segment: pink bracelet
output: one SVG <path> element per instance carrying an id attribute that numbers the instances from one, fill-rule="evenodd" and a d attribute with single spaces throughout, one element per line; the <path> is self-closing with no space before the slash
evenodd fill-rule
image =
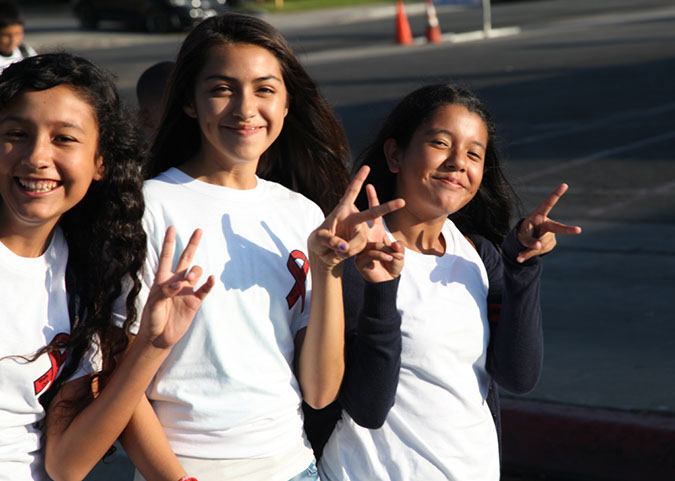
<path id="1" fill-rule="evenodd" d="M 185 476 L 181 478 L 177 481 L 199 481 L 195 478 L 190 476 Z"/>

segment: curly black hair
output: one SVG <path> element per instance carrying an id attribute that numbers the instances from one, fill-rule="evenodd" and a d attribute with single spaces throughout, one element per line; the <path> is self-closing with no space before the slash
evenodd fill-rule
<path id="1" fill-rule="evenodd" d="M 276 29 L 261 19 L 248 15 L 229 12 L 203 20 L 186 38 L 178 54 L 175 67 L 168 85 L 164 114 L 149 154 L 146 176 L 153 177 L 166 170 L 184 163 L 196 154 L 200 147 L 200 133 L 197 121 L 185 113 L 184 107 L 193 103 L 196 77 L 206 64 L 212 47 L 227 44 L 248 44 L 265 48 L 276 57 L 280 65 L 289 100 L 288 112 L 281 132 L 277 139 L 261 157 L 256 172 L 262 178 L 276 182 L 304 195 L 315 202 L 328 214 L 338 202 L 349 181 L 347 166 L 350 155 L 349 145 L 343 129 L 315 84 L 295 55 L 285 39 Z"/>
<path id="2" fill-rule="evenodd" d="M 389 170 L 384 151 L 384 143 L 389 139 L 394 139 L 398 148 L 405 150 L 408 146 L 415 131 L 423 124 L 431 119 L 438 108 L 448 105 L 460 105 L 481 118 L 487 127 L 488 141 L 485 154 L 483 178 L 477 194 L 466 206 L 449 216 L 464 235 L 476 234 L 487 238 L 499 248 L 509 230 L 511 217 L 519 204 L 517 196 L 504 175 L 500 163 L 500 157 L 496 141 L 496 129 L 490 113 L 478 97 L 470 90 L 451 84 L 435 84 L 422 87 L 405 96 L 387 117 L 373 143 L 363 151 L 355 163 L 354 173 L 363 165 L 369 165 L 371 169 L 368 180 L 376 189 L 380 202 L 385 202 L 396 198 L 396 175 Z M 367 208 L 367 198 L 363 192 L 357 200 L 357 205 L 360 209 Z"/>
<path id="3" fill-rule="evenodd" d="M 126 294 L 126 315 L 125 328 L 137 318 L 135 300 L 141 288 L 139 273 L 144 261 L 146 249 L 146 236 L 141 222 L 144 210 L 139 159 L 140 137 L 135 127 L 131 113 L 120 99 L 112 76 L 86 59 L 63 53 L 54 53 L 27 58 L 6 68 L 0 76 L 0 111 L 8 107 L 27 91 L 42 91 L 62 85 L 68 86 L 92 107 L 98 127 L 97 153 L 102 159 L 104 172 L 101 180 L 92 182 L 84 198 L 75 206 L 64 214 L 59 221 L 69 248 L 68 270 L 75 282 L 76 292 L 68 292 L 69 296 L 77 295 L 79 299 L 79 311 L 71 314 L 71 335 L 66 344 L 55 341 L 37 353 L 36 357 L 66 347 L 69 353 L 69 361 L 47 393 L 40 398 L 46 408 L 57 391 L 72 375 L 94 340 L 98 340 L 102 351 L 103 368 L 92 381 L 100 386 L 115 368 L 115 357 L 125 350 L 128 343 L 126 333 L 113 322 L 113 305 L 118 298 Z M 80 410 L 94 398 L 91 391 L 84 399 L 68 400 L 74 413 Z"/>

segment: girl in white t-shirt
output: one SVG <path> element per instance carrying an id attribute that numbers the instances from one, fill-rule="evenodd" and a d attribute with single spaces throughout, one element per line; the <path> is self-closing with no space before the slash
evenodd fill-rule
<path id="1" fill-rule="evenodd" d="M 150 379 L 172 345 L 184 331 L 213 283 L 213 278 L 195 292 L 192 288 L 200 276 L 199 267 L 185 273 L 198 242 L 199 234 L 189 243 L 174 276 L 170 262 L 173 246 L 173 232 L 166 235 L 165 260 L 160 263 L 137 338 L 121 362 L 118 356 L 127 349 L 127 335 L 115 325 L 114 318 L 126 309 L 129 324 L 138 318 L 134 302 L 141 286 L 136 277 L 144 261 L 146 238 L 141 224 L 143 202 L 138 164 L 138 145 L 130 117 L 120 101 L 112 78 L 85 59 L 65 54 L 48 54 L 23 60 L 8 67 L 0 77 L 0 289 L 2 293 L 0 361 L 0 477 L 13 480 L 82 479 L 111 446 L 129 420 Z"/>
<path id="2" fill-rule="evenodd" d="M 176 226 L 179 245 L 197 225 L 205 231 L 196 261 L 219 280 L 198 313 L 192 326 L 157 373 L 148 390 L 149 402 L 135 415 L 122 440 L 125 446 L 144 447 L 145 455 L 131 457 L 145 478 L 175 481 L 186 472 L 204 481 L 249 480 L 282 481 L 317 477 L 312 451 L 303 433 L 302 400 L 317 409 L 333 401 L 340 387 L 344 365 L 344 321 L 341 288 L 342 261 L 365 247 L 369 228 L 365 222 L 401 206 L 400 200 L 359 213 L 353 205 L 368 170 L 359 173 L 338 204 L 347 184 L 346 164 L 348 149 L 343 130 L 283 37 L 265 21 L 246 15 L 230 13 L 205 20 L 188 35 L 180 50 L 168 88 L 167 101 L 147 165 L 150 179 L 145 184 L 146 213 L 143 221 L 150 240 L 145 272 L 152 272 L 157 259 L 160 232 L 169 224 Z M 171 450 L 175 451 L 184 470 L 175 463 Z"/>
<path id="3" fill-rule="evenodd" d="M 388 301 L 401 314 L 388 325 L 357 324 L 347 310 L 347 361 L 345 379 L 339 398 L 342 415 L 324 449 L 319 468 L 324 481 L 363 480 L 375 481 L 444 480 L 469 481 L 500 479 L 498 386 L 521 393 L 533 389 L 541 369 L 542 353 L 541 315 L 539 304 L 540 256 L 554 249 L 556 234 L 579 234 L 581 228 L 563 225 L 548 218 L 549 212 L 568 187 L 563 183 L 542 205 L 510 231 L 512 192 L 502 173 L 495 145 L 494 125 L 487 110 L 470 91 L 442 83 L 421 88 L 404 98 L 388 117 L 374 143 L 366 151 L 358 164 L 372 168 L 370 180 L 383 201 L 397 197 L 405 199 L 405 207 L 389 214 L 369 233 L 375 243 L 397 242 L 405 248 L 405 265 L 390 259 L 383 261 L 379 251 L 366 251 L 355 263 L 371 282 L 397 282 L 397 291 Z M 358 301 L 357 277 L 353 269 L 350 283 L 345 282 L 345 294 Z M 488 317 L 501 303 L 501 315 L 497 323 Z"/>

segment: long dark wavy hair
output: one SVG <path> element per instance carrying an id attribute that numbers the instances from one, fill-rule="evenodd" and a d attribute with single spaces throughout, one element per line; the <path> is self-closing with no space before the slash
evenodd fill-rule
<path id="1" fill-rule="evenodd" d="M 496 246 L 500 246 L 509 230 L 511 216 L 518 204 L 517 196 L 504 175 L 500 163 L 500 157 L 496 143 L 496 132 L 495 125 L 489 112 L 479 98 L 469 90 L 450 84 L 435 84 L 422 87 L 407 95 L 390 113 L 372 144 L 364 150 L 355 163 L 355 171 L 363 165 L 368 165 L 372 169 L 367 180 L 376 188 L 380 202 L 385 202 L 396 198 L 396 175 L 389 170 L 384 151 L 384 143 L 389 139 L 394 139 L 398 148 L 404 150 L 408 147 L 414 132 L 422 125 L 431 119 L 438 108 L 448 105 L 460 105 L 481 118 L 487 127 L 488 139 L 484 160 L 484 170 L 482 182 L 474 198 L 464 207 L 449 217 L 465 235 L 478 234 L 492 241 Z M 362 194 L 356 203 L 359 208 L 367 208 L 367 198 Z"/>
<path id="2" fill-rule="evenodd" d="M 235 13 L 227 13 L 203 21 L 186 37 L 178 54 L 174 71 L 169 83 L 164 112 L 146 164 L 146 177 L 153 177 L 171 167 L 176 167 L 196 155 L 200 148 L 201 137 L 197 120 L 184 113 L 184 107 L 193 103 L 196 77 L 206 64 L 212 47 L 227 44 L 251 44 L 267 49 L 278 59 L 288 95 L 288 112 L 280 135 L 261 157 L 257 169 L 257 176 L 279 183 L 315 201 L 326 214 L 336 205 L 348 182 L 347 163 L 350 155 L 346 135 L 316 85 L 294 54 L 283 36 L 269 24 L 253 16 Z"/>
<path id="3" fill-rule="evenodd" d="M 69 360 L 50 390 L 40 398 L 46 408 L 59 387 L 71 377 L 93 340 L 97 338 L 102 349 L 103 370 L 91 381 L 101 386 L 115 367 L 115 357 L 127 347 L 127 336 L 113 321 L 113 303 L 126 292 L 126 326 L 137 318 L 135 300 L 140 288 L 139 271 L 143 264 L 146 248 L 146 237 L 141 223 L 144 207 L 141 176 L 139 172 L 139 138 L 129 111 L 121 101 L 111 76 L 87 60 L 64 53 L 57 53 L 30 57 L 5 69 L 0 77 L 0 111 L 7 108 L 27 91 L 42 91 L 62 85 L 68 86 L 93 108 L 98 128 L 97 154 L 102 158 L 104 172 L 101 180 L 93 181 L 83 199 L 58 220 L 69 247 L 68 276 L 74 282 L 67 282 L 71 299 L 76 295 L 80 302 L 76 312 L 71 312 L 71 335 L 66 343 L 56 341 L 39 351 L 33 360 L 47 352 L 68 348 Z M 68 406 L 76 412 L 93 399 L 90 391 L 80 399 L 68 400 Z"/>

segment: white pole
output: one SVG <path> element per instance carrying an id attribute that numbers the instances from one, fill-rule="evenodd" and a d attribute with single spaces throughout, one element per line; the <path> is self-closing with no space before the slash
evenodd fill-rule
<path id="1" fill-rule="evenodd" d="M 485 38 L 489 38 L 491 33 L 492 26 L 491 17 L 491 5 L 490 0 L 482 0 L 483 10 L 483 33 Z"/>

